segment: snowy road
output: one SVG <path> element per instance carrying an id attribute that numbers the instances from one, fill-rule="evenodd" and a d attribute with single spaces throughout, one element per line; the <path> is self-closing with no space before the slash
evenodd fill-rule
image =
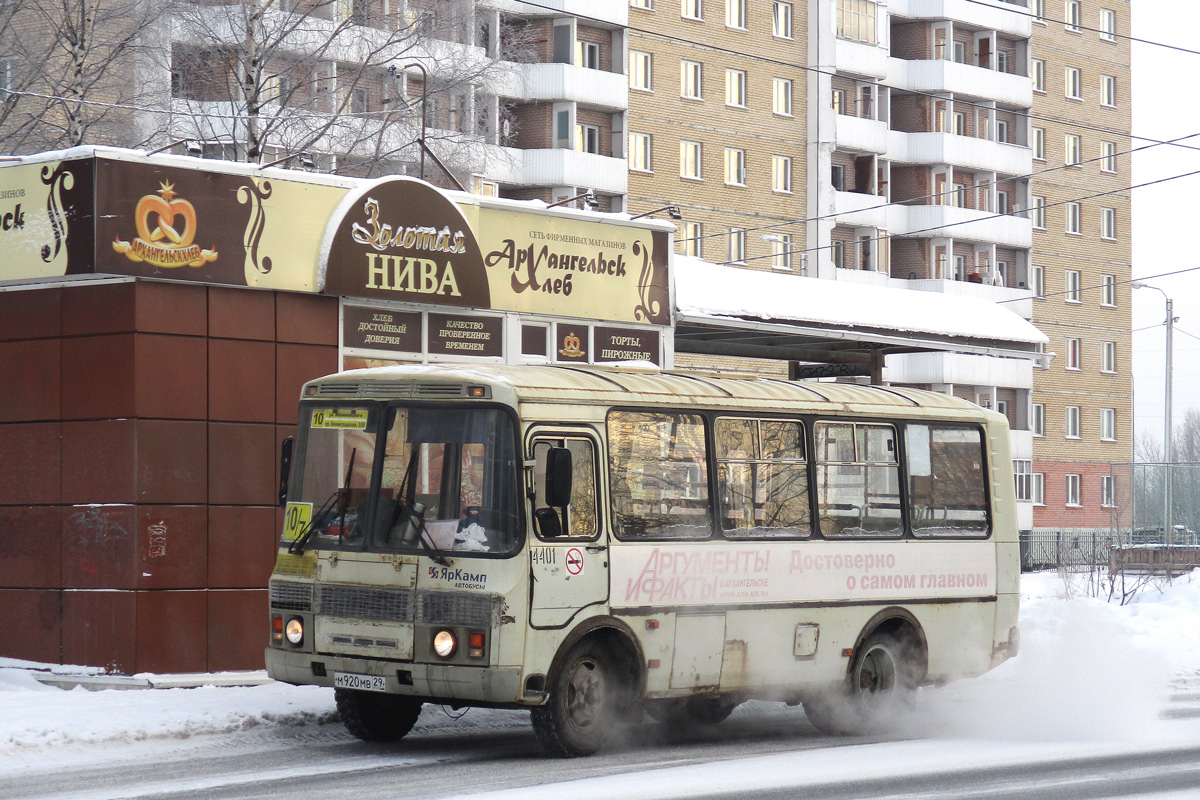
<path id="1" fill-rule="evenodd" d="M 1200 575 L 1185 577 L 1124 607 L 1071 593 L 1056 575 L 1022 576 L 1021 654 L 986 676 L 919 693 L 915 707 L 887 736 L 871 739 L 831 739 L 816 732 L 799 708 L 748 702 L 720 726 L 678 732 L 653 722 L 623 730 L 621 738 L 591 759 L 547 760 L 536 745 L 526 712 L 475 709 L 456 720 L 442 708 L 427 706 L 409 738 L 391 746 L 366 745 L 351 738 L 336 721 L 331 690 L 277 685 L 131 691 L 64 691 L 37 683 L 33 666 L 0 661 L 0 800 L 120 800 L 124 798 L 267 798 L 311 800 L 474 797 L 490 800 L 576 800 L 703 797 L 982 800 L 1109 798 L 1200 799 Z"/>
<path id="2" fill-rule="evenodd" d="M 522 712 L 471 711 L 472 723 L 451 721 L 441 708 L 427 707 L 418 730 L 400 745 L 374 746 L 354 741 L 335 723 L 266 727 L 180 740 L 97 746 L 68 745 L 50 758 L 34 757 L 23 765 L 8 759 L 0 797 L 57 800 L 117 800 L 121 798 L 269 798 L 288 799 L 485 797 L 491 800 L 696 797 L 913 798 L 1200 798 L 1200 727 L 1192 720 L 1164 721 L 1165 742 L 1063 743 L 933 739 L 901 740 L 831 739 L 815 732 L 800 710 L 769 704 L 750 704 L 720 727 L 680 734 L 655 723 L 625 730 L 626 737 L 592 759 L 547 760 L 540 752 Z"/>

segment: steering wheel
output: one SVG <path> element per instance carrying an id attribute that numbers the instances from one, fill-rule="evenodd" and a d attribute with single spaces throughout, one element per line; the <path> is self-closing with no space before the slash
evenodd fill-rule
<path id="1" fill-rule="evenodd" d="M 461 518 L 457 530 L 461 531 L 473 524 L 481 524 L 480 518 L 481 510 L 481 506 L 466 506 L 461 509 Z"/>

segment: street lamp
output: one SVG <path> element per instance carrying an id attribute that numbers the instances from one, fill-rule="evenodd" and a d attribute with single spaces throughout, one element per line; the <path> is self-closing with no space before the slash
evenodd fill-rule
<path id="1" fill-rule="evenodd" d="M 1164 463 L 1165 467 L 1164 490 L 1164 543 L 1170 547 L 1172 534 L 1171 520 L 1172 502 L 1172 464 L 1173 460 L 1172 447 L 1172 379 L 1173 325 L 1175 321 L 1172 299 L 1159 287 L 1139 282 L 1132 282 L 1131 286 L 1136 289 L 1147 288 L 1156 290 L 1163 295 L 1166 307 L 1165 376 L 1164 392 L 1165 396 L 1164 409 Z"/>

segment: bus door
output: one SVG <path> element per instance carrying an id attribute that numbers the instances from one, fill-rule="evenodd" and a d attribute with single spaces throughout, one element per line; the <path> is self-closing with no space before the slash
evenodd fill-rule
<path id="1" fill-rule="evenodd" d="M 530 539 L 530 624 L 535 627 L 559 627 L 567 624 L 581 608 L 607 602 L 609 587 L 609 561 L 608 544 L 600 520 L 598 439 L 589 431 L 538 430 L 529 440 L 534 463 L 532 514 L 533 535 Z M 547 462 L 569 458 L 571 467 L 570 497 L 568 503 L 558 508 L 549 506 L 547 494 Z"/>

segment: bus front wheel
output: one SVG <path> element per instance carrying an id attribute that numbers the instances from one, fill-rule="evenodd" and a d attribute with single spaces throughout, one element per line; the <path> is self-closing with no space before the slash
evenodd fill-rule
<path id="1" fill-rule="evenodd" d="M 422 704 L 420 700 L 405 696 L 337 688 L 335 692 L 336 707 L 343 723 L 351 734 L 364 741 L 381 742 L 396 741 L 408 734 L 420 715 Z"/>
<path id="2" fill-rule="evenodd" d="M 614 663 L 595 641 L 584 641 L 575 646 L 569 653 L 552 683 L 547 704 L 530 710 L 535 734 L 543 748 L 552 755 L 571 757 L 590 755 L 600 749 L 608 739 L 616 719 L 615 709 L 618 692 Z"/>

